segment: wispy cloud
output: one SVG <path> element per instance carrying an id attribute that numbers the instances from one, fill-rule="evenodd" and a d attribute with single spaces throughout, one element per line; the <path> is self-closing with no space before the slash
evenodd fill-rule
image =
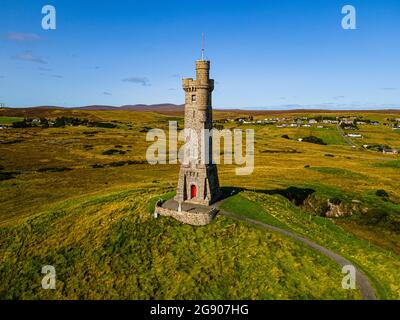
<path id="1" fill-rule="evenodd" d="M 389 91 L 397 90 L 397 88 L 391 87 L 384 87 L 386 88 L 382 88 L 382 90 Z"/>
<path id="2" fill-rule="evenodd" d="M 12 58 L 17 60 L 33 62 L 33 63 L 46 64 L 48 63 L 44 60 L 38 57 L 35 57 L 30 51 L 26 51 L 26 52 L 21 53 L 14 56 Z"/>
<path id="3" fill-rule="evenodd" d="M 61 76 L 63 75 L 52 74 L 54 75 L 51 75 L 51 77 L 60 79 L 65 77 Z"/>
<path id="4" fill-rule="evenodd" d="M 142 85 L 143 86 L 150 86 L 151 84 L 149 82 L 148 78 L 144 77 L 129 77 L 121 80 L 124 82 L 128 82 Z"/>
<path id="5" fill-rule="evenodd" d="M 331 99 L 336 100 L 344 99 L 346 97 L 344 96 L 336 96 Z"/>
<path id="6" fill-rule="evenodd" d="M 48 72 L 53 70 L 50 68 L 42 67 L 37 68 L 41 71 Z"/>
<path id="7" fill-rule="evenodd" d="M 110 96 L 113 94 L 109 92 L 103 92 L 103 95 Z"/>
<path id="8" fill-rule="evenodd" d="M 30 33 L 12 32 L 8 32 L 10 33 L 6 33 L 5 37 L 7 40 L 19 42 L 31 42 L 41 40 L 41 37 L 38 35 L 34 33 Z"/>

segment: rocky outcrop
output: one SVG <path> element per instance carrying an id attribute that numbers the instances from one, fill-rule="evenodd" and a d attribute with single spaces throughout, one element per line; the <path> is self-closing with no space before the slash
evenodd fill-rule
<path id="1" fill-rule="evenodd" d="M 314 193 L 307 197 L 303 203 L 303 206 L 305 210 L 313 212 L 320 216 L 323 216 L 333 218 L 343 217 L 350 216 L 357 213 L 364 213 L 369 209 L 362 206 L 361 202 L 356 200 L 352 200 L 351 202 L 345 202 L 339 199 L 335 198 L 330 198 Z"/>

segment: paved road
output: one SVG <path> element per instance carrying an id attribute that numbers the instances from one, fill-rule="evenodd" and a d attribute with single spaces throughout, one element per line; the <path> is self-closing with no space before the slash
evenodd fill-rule
<path id="1" fill-rule="evenodd" d="M 357 147 L 352 141 L 344 132 L 340 125 L 340 123 L 336 125 L 336 128 L 339 133 L 349 145 L 353 147 Z"/>
<path id="2" fill-rule="evenodd" d="M 219 214 L 224 216 L 238 220 L 244 221 L 248 223 L 262 227 L 262 228 L 280 233 L 302 242 L 308 245 L 314 249 L 322 253 L 330 258 L 336 262 L 341 266 L 348 265 L 353 265 L 350 261 L 328 249 L 312 241 L 297 234 L 262 222 L 255 220 L 233 213 L 221 210 L 220 209 Z M 367 277 L 360 271 L 356 268 L 356 282 L 361 292 L 363 300 L 376 300 L 376 296 L 374 290 Z"/>

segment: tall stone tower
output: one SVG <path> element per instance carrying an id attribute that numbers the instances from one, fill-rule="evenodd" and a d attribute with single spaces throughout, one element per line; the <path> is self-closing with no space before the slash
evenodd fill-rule
<path id="1" fill-rule="evenodd" d="M 188 78 L 183 79 L 183 89 L 185 92 L 185 127 L 193 130 L 197 133 L 198 141 L 197 146 L 191 146 L 191 148 L 198 147 L 197 157 L 189 159 L 187 164 L 182 164 L 180 169 L 177 193 L 174 199 L 180 203 L 185 202 L 204 205 L 208 206 L 217 200 L 220 196 L 220 191 L 217 167 L 212 160 L 212 137 L 205 134 L 204 129 L 212 130 L 212 104 L 211 97 L 214 86 L 214 80 L 209 78 L 210 62 L 204 59 L 196 61 L 196 79 Z M 202 150 L 207 150 L 209 161 L 201 161 Z"/>

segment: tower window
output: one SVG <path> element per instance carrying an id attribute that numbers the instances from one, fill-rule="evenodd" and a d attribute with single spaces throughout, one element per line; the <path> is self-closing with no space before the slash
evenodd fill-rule
<path id="1" fill-rule="evenodd" d="M 196 102 L 196 95 L 192 95 L 192 102 Z"/>

